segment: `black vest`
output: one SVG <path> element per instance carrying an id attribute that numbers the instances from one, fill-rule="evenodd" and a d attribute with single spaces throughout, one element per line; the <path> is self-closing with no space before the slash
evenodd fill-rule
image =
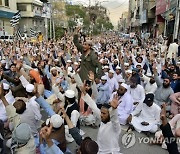
<path id="1" fill-rule="evenodd" d="M 77 110 L 79 113 L 79 107 L 77 103 L 76 102 L 74 103 L 73 104 L 70 108 L 69 106 L 66 112 L 69 118 L 71 119 L 71 114 L 73 110 Z M 80 122 L 78 118 L 77 124 L 76 128 L 77 126 L 80 130 Z M 67 125 L 66 121 L 65 124 L 66 125 Z"/>

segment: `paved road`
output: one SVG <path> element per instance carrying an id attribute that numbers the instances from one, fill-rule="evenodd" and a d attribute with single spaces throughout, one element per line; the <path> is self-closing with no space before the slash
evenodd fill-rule
<path id="1" fill-rule="evenodd" d="M 141 143 L 138 142 L 139 139 L 138 138 L 146 137 L 145 135 L 141 133 L 137 133 L 136 131 L 132 131 L 134 132 L 136 137 L 136 141 L 135 145 L 130 148 L 126 149 L 128 148 L 123 148 L 122 141 L 121 142 L 122 135 L 126 132 L 124 131 L 128 129 L 127 128 L 126 126 L 122 126 L 122 130 L 119 142 L 120 143 L 121 151 L 124 154 L 168 154 L 168 152 L 160 147 L 161 146 L 155 145 L 153 145 Z M 98 129 L 93 129 L 89 127 L 81 127 L 82 129 L 86 134 L 83 136 L 89 136 L 93 139 L 96 140 L 96 136 L 97 136 Z M 74 154 L 75 154 L 75 150 L 77 147 L 75 143 L 74 142 L 70 144 L 68 144 L 68 146 Z M 147 142 L 147 139 L 144 141 Z"/>

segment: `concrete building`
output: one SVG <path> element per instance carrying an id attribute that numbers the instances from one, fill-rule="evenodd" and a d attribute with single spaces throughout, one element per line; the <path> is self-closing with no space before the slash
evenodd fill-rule
<path id="1" fill-rule="evenodd" d="M 0 0 L 0 36 L 5 35 L 13 35 L 13 28 L 10 24 L 10 21 L 13 16 L 17 11 L 17 9 L 16 0 Z"/>
<path id="2" fill-rule="evenodd" d="M 42 17 L 43 3 L 39 0 L 17 0 L 17 9 L 22 12 L 21 13 L 20 28 L 21 32 L 27 32 L 25 33 L 30 34 L 30 28 L 31 28 L 37 31 L 41 31 L 44 35 L 45 33 L 45 23 L 43 15 Z"/>

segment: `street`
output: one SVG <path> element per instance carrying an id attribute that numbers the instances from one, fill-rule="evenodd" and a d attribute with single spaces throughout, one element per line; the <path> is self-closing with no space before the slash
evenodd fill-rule
<path id="1" fill-rule="evenodd" d="M 138 143 L 138 139 L 137 138 L 140 137 L 146 137 L 145 135 L 141 133 L 137 133 L 136 131 L 132 131 L 135 133 L 136 138 L 136 142 L 135 145 L 127 149 L 123 147 L 121 139 L 122 139 L 122 135 L 126 132 L 124 131 L 127 130 L 127 126 L 122 126 L 122 130 L 119 141 L 121 150 L 121 153 L 126 154 L 156 154 L 154 153 L 163 154 L 167 154 L 169 153 L 165 150 L 160 147 L 162 146 L 157 145 L 153 145 L 142 143 Z M 86 133 L 84 136 L 88 136 L 95 140 L 96 140 L 98 129 L 94 129 L 90 127 L 85 127 L 81 126 L 82 130 Z M 68 145 L 69 149 L 73 152 L 74 152 L 76 148 L 77 149 L 78 146 L 77 146 L 74 141 L 73 143 L 69 144 Z"/>

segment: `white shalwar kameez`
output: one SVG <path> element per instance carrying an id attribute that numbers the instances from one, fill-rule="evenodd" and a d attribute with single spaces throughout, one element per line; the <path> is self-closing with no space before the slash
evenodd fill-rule
<path id="1" fill-rule="evenodd" d="M 135 129 L 136 131 L 140 133 L 142 131 L 148 131 L 152 133 L 155 133 L 158 129 L 158 125 L 160 122 L 160 115 L 161 109 L 157 104 L 153 103 L 154 104 L 150 107 L 148 107 L 144 102 L 142 105 L 137 107 L 132 113 L 131 116 L 132 114 L 132 119 L 131 123 Z M 150 124 L 147 126 L 143 126 L 141 123 L 143 122 L 147 122 Z M 135 116 L 138 114 L 140 113 L 140 115 L 139 116 Z"/>
<path id="2" fill-rule="evenodd" d="M 127 92 L 119 99 L 119 104 L 117 110 L 118 108 L 118 113 L 119 121 L 121 125 L 126 125 L 127 121 L 127 119 L 132 112 L 133 110 L 133 99 L 131 95 Z M 112 100 L 115 94 L 117 94 L 117 92 L 114 92 L 112 95 L 110 100 Z"/>
<path id="3" fill-rule="evenodd" d="M 121 132 L 121 128 L 119 122 L 117 113 L 117 109 L 113 109 L 111 108 L 109 109 L 110 117 L 110 121 L 106 123 L 101 122 L 97 137 L 97 143 L 99 147 L 99 149 L 98 154 L 120 154 L 119 140 L 119 136 Z M 90 96 L 87 93 L 84 97 L 83 95 L 83 100 L 89 105 L 98 119 L 101 119 L 101 114 L 100 109 L 97 108 L 97 106 Z"/>

